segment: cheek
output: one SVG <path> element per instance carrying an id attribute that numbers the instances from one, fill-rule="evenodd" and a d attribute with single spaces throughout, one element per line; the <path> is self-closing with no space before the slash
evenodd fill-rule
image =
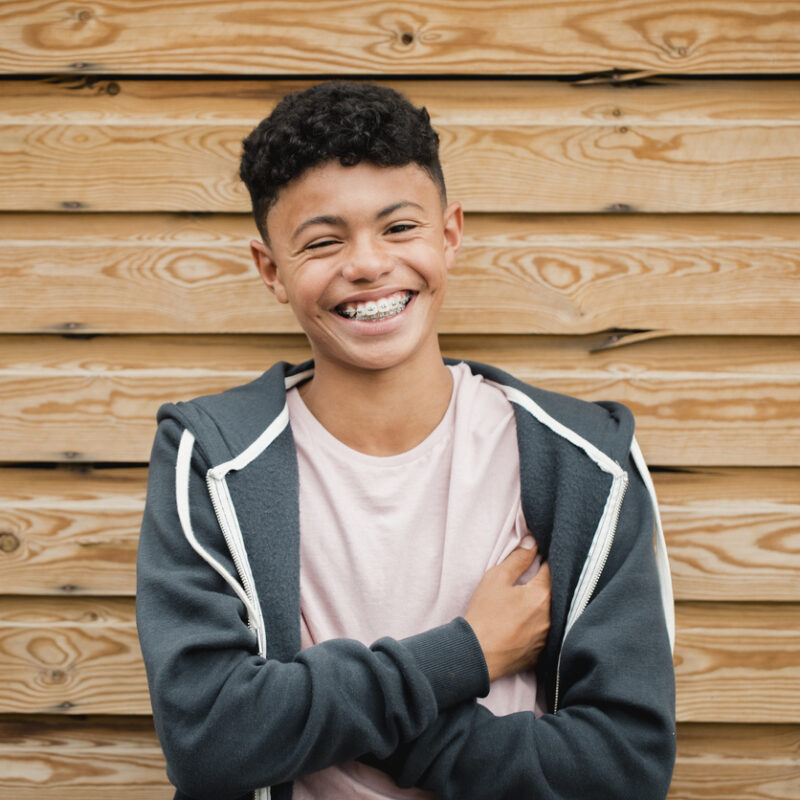
<path id="1" fill-rule="evenodd" d="M 445 253 L 440 249 L 431 248 L 426 255 L 426 271 L 425 273 L 429 283 L 433 288 L 446 285 L 447 274 L 451 265 L 447 258 Z"/>
<path id="2" fill-rule="evenodd" d="M 330 289 L 330 271 L 319 266 L 306 264 L 302 269 L 302 274 L 294 281 L 289 293 L 295 303 L 310 311 L 318 306 L 328 307 L 327 299 Z"/>
<path id="3" fill-rule="evenodd" d="M 440 276 L 447 272 L 447 266 L 444 249 L 431 242 L 421 241 L 415 243 L 401 255 L 401 260 L 410 265 L 417 271 L 432 282 L 437 282 Z"/>

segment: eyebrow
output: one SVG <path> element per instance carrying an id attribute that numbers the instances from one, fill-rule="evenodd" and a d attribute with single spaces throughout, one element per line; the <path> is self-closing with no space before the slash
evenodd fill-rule
<path id="1" fill-rule="evenodd" d="M 378 212 L 375 219 L 381 219 L 404 207 L 413 207 L 420 210 L 424 210 L 420 204 L 410 201 L 401 201 L 391 205 Z"/>
<path id="2" fill-rule="evenodd" d="M 340 226 L 346 224 L 343 218 L 339 216 L 329 215 L 321 215 L 307 219 L 298 226 L 292 235 L 291 239 L 296 239 L 299 234 L 309 227 L 318 224 L 326 224 L 336 226 Z"/>
<path id="3" fill-rule="evenodd" d="M 293 240 L 308 227 L 319 224 L 325 224 L 335 226 L 343 226 L 346 224 L 343 217 L 334 215 L 320 215 L 308 219 L 301 223 L 296 229 L 292 235 Z M 376 220 L 382 219 L 390 215 L 401 208 L 409 207 L 413 207 L 420 210 L 424 210 L 420 204 L 412 201 L 400 201 L 384 208 L 377 213 L 375 217 Z"/>

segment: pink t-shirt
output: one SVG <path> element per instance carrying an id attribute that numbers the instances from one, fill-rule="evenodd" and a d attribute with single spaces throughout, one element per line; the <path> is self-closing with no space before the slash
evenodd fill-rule
<path id="1" fill-rule="evenodd" d="M 400 639 L 464 615 L 469 599 L 486 570 L 507 556 L 528 532 L 521 508 L 519 461 L 513 409 L 503 393 L 461 364 L 450 368 L 454 383 L 450 404 L 441 422 L 424 441 L 406 453 L 385 457 L 367 455 L 347 447 L 326 430 L 305 405 L 296 388 L 287 393 L 288 410 L 299 458 L 301 646 L 345 636 L 368 644 L 385 635 Z M 334 798 L 430 798 L 430 793 L 398 788 L 386 774 L 356 762 L 334 766 L 295 781 L 295 800 Z M 489 695 L 480 701 L 497 715 L 536 708 L 535 674 L 530 671 L 493 681 Z M 538 569 L 538 561 L 522 579 L 528 580 Z"/>

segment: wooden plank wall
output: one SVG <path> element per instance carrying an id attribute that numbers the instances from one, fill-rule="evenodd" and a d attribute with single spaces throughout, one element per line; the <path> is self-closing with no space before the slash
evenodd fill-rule
<path id="1" fill-rule="evenodd" d="M 276 358 L 303 359 L 308 350 L 292 318 L 261 290 L 246 248 L 254 229 L 237 175 L 240 140 L 283 93 L 330 75 L 368 77 L 395 86 L 428 107 L 441 134 L 448 188 L 467 208 L 467 239 L 442 317 L 444 351 L 498 363 L 528 381 L 589 398 L 617 398 L 632 406 L 661 499 L 677 598 L 678 761 L 670 797 L 675 800 L 800 799 L 800 38 L 800 7 L 794 2 L 747 0 L 501 0 L 417 2 L 213 0 L 6 2 L 0 6 L 0 672 L 0 799 L 151 800 L 171 798 L 152 724 L 134 622 L 134 563 L 155 409 L 162 401 L 215 391 L 255 376 Z"/>

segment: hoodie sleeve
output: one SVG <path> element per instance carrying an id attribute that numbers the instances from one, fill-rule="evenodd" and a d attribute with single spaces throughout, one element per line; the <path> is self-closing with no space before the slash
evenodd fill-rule
<path id="1" fill-rule="evenodd" d="M 563 642 L 560 662 L 560 700 L 558 712 L 537 718 L 529 711 L 498 717 L 473 700 L 443 712 L 415 741 L 401 746 L 389 759 L 368 758 L 366 762 L 389 773 L 402 787 L 415 785 L 434 792 L 438 798 L 465 800 L 488 798 L 548 798 L 555 800 L 590 796 L 599 800 L 632 800 L 665 798 L 670 784 L 675 754 L 673 665 L 653 550 L 653 509 L 650 497 L 632 462 L 628 465 L 630 485 L 623 505 L 614 545 L 593 597 Z"/>
<path id="2" fill-rule="evenodd" d="M 256 636 L 248 625 L 245 606 L 231 586 L 190 543 L 177 510 L 176 461 L 183 428 L 175 419 L 162 420 L 152 450 L 146 507 L 140 537 L 137 566 L 137 623 L 148 679 L 154 719 L 172 783 L 191 798 L 235 798 L 258 787 L 274 785 L 369 752 L 385 756 L 430 727 L 438 713 L 465 700 L 488 693 L 488 676 L 480 647 L 469 625 L 462 618 L 400 642 L 386 637 L 367 647 L 353 640 L 335 639 L 301 651 L 289 664 L 259 656 Z M 206 555 L 237 577 L 204 484 L 208 465 L 196 444 L 192 450 L 189 474 L 190 526 Z"/>

